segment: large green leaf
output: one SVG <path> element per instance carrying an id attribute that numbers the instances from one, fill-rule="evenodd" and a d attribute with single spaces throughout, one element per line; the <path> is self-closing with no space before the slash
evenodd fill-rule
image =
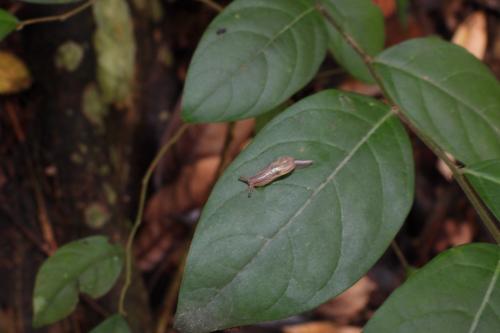
<path id="1" fill-rule="evenodd" d="M 395 46 L 381 53 L 375 60 L 374 67 L 381 77 L 384 85 L 392 99 L 402 107 L 403 111 L 418 128 L 456 158 L 467 165 L 489 159 L 500 158 L 500 84 L 487 68 L 464 49 L 436 38 L 431 37 L 411 40 Z"/>
<path id="2" fill-rule="evenodd" d="M 405 219 L 412 202 L 414 181 L 411 149 L 408 138 L 402 126 L 385 105 L 367 97 L 328 90 L 305 99 L 274 118 L 258 135 L 251 144 L 227 169 L 216 185 L 204 210 L 190 249 L 181 289 L 175 325 L 183 332 L 205 332 L 227 327 L 280 318 L 308 310 L 340 293 L 354 283 L 372 266 L 385 250 Z M 238 181 L 238 177 L 252 175 L 278 157 L 284 155 L 314 160 L 314 165 L 299 170 L 262 188 L 258 188 L 248 198 L 246 185 Z"/>
<path id="3" fill-rule="evenodd" d="M 478 193 L 486 204 L 494 214 L 500 221 L 500 159 L 495 159 L 474 164 L 467 167 L 463 171 Z"/>
<path id="4" fill-rule="evenodd" d="M 63 246 L 44 262 L 39 271 L 36 278 L 33 300 L 34 317 L 33 326 L 38 327 L 55 322 L 69 315 L 74 309 L 78 301 L 78 291 L 82 292 L 94 298 L 100 297 L 110 290 L 121 272 L 123 259 L 122 247 L 115 245 L 109 244 L 105 236 L 93 236 L 87 238 L 74 241 Z"/>
<path id="5" fill-rule="evenodd" d="M 248 118 L 268 111 L 279 105 L 307 83 L 316 72 L 326 53 L 327 41 L 327 33 L 320 16 L 311 0 L 273 0 L 236 0 L 224 9 L 207 28 L 196 50 L 189 68 L 183 98 L 183 119 L 192 122 L 210 122 Z"/>
<path id="6" fill-rule="evenodd" d="M 365 333 L 391 332 L 418 333 L 424 332 L 461 333 L 498 332 L 500 325 L 500 247 L 492 244 L 481 244 L 477 243 L 454 248 L 441 254 L 424 267 L 411 275 L 407 281 L 391 295 L 364 328 Z"/>
<path id="7" fill-rule="evenodd" d="M 321 2 L 346 34 L 352 37 L 356 42 L 368 55 L 375 56 L 383 49 L 385 36 L 384 33 L 384 19 L 380 8 L 374 4 L 372 0 L 322 0 Z M 373 83 L 374 80 L 363 60 L 345 40 L 339 32 L 326 21 L 329 32 L 329 49 L 339 64 L 347 70 L 355 77 L 366 82 Z"/>
<path id="8" fill-rule="evenodd" d="M 127 323 L 123 317 L 117 314 L 110 317 L 96 327 L 92 329 L 89 333 L 132 333 Z"/>
<path id="9" fill-rule="evenodd" d="M 19 22 L 17 18 L 8 12 L 0 8 L 0 41 L 4 39 L 8 34 L 15 30 L 18 23 Z"/>

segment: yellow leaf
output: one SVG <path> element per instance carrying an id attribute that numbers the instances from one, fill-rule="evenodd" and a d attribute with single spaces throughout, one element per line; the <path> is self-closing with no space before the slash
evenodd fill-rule
<path id="1" fill-rule="evenodd" d="M 30 86 L 32 81 L 30 73 L 23 61 L 13 54 L 5 51 L 0 51 L 0 94 L 12 94 L 17 93 L 26 89 Z"/>

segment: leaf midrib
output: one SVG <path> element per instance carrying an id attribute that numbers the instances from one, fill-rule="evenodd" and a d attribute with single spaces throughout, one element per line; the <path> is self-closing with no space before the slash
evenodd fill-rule
<path id="1" fill-rule="evenodd" d="M 296 218 L 307 208 L 317 194 L 328 184 L 332 181 L 335 177 L 352 158 L 356 153 L 368 140 L 387 119 L 394 115 L 389 110 L 385 115 L 378 120 L 373 126 L 359 141 L 337 166 L 327 178 L 316 189 L 290 219 L 290 220 L 278 228 L 274 234 L 267 238 L 255 255 L 241 268 L 238 271 L 229 281 L 212 296 L 212 298 L 204 307 L 208 306 L 216 300 L 228 286 L 230 286 L 235 279 L 250 265 L 251 265 L 264 249 L 284 230 L 293 223 Z"/>
<path id="2" fill-rule="evenodd" d="M 486 305 L 490 299 L 497 280 L 500 274 L 500 259 L 497 263 L 497 265 L 494 273 L 489 284 L 483 299 L 478 310 L 475 315 L 470 327 L 468 331 L 468 333 L 474 333 L 479 323 L 479 321 L 486 307 Z"/>
<path id="3" fill-rule="evenodd" d="M 479 178 L 487 180 L 498 185 L 500 185 L 500 179 L 485 173 L 479 172 L 469 168 L 466 168 L 462 171 L 466 174 L 469 174 Z"/>
<path id="4" fill-rule="evenodd" d="M 438 90 L 444 93 L 451 98 L 463 105 L 467 108 L 471 110 L 483 120 L 486 125 L 493 129 L 494 132 L 500 137 L 500 129 L 494 125 L 490 119 L 487 119 L 485 115 L 477 110 L 473 105 L 471 105 L 463 100 L 458 96 L 444 88 L 440 86 L 433 80 L 429 79 L 425 79 L 417 74 L 405 68 L 402 68 L 386 62 L 378 60 L 376 60 L 375 63 L 397 70 L 415 78 L 421 81 L 429 84 Z"/>

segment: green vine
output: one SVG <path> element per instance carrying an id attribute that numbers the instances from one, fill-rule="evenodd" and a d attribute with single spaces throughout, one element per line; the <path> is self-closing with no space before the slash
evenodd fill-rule
<path id="1" fill-rule="evenodd" d="M 142 179 L 138 209 L 135 221 L 130 232 L 126 245 L 125 258 L 125 280 L 121 290 L 118 305 L 119 313 L 124 316 L 126 315 L 124 304 L 127 292 L 132 280 L 132 270 L 133 258 L 132 247 L 135 236 L 142 222 L 149 181 L 157 165 L 169 150 L 180 138 L 189 126 L 188 124 L 183 124 L 172 137 L 171 139 L 164 144 L 148 167 L 148 168 Z"/>
<path id="2" fill-rule="evenodd" d="M 401 108 L 390 98 L 384 85 L 381 78 L 375 70 L 373 66 L 373 58 L 364 51 L 351 36 L 346 33 L 327 10 L 325 7 L 318 3 L 316 7 L 326 20 L 334 29 L 338 31 L 345 40 L 356 52 L 360 56 L 385 97 L 392 107 L 391 110 L 403 122 L 421 139 L 432 152 L 446 164 L 451 171 L 455 179 L 477 212 L 489 232 L 498 244 L 500 244 L 500 232 L 484 204 L 474 191 L 472 187 L 466 179 L 460 169 L 434 141 L 422 132 L 401 112 Z"/>

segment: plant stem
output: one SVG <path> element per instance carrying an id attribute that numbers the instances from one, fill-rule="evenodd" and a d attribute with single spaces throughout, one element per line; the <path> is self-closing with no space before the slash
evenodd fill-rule
<path id="1" fill-rule="evenodd" d="M 197 1 L 201 2 L 207 6 L 218 12 L 221 12 L 224 8 L 222 6 L 211 0 L 199 0 Z"/>
<path id="2" fill-rule="evenodd" d="M 175 302 L 177 299 L 182 280 L 182 276 L 184 271 L 186 261 L 192 237 L 193 237 L 193 230 L 192 230 L 185 245 L 183 246 L 181 258 L 182 258 L 176 271 L 172 281 L 166 294 L 163 308 L 157 324 L 155 332 L 158 333 L 166 333 L 171 326 L 174 311 L 175 307 Z"/>
<path id="3" fill-rule="evenodd" d="M 81 5 L 69 11 L 62 14 L 43 17 L 24 20 L 18 23 L 16 28 L 18 31 L 29 25 L 58 21 L 60 22 L 64 21 L 73 16 L 79 13 L 89 7 L 93 5 L 97 0 L 89 0 Z"/>
<path id="4" fill-rule="evenodd" d="M 375 70 L 373 66 L 373 58 L 364 51 L 350 35 L 346 33 L 327 10 L 319 2 L 316 6 L 317 10 L 324 16 L 326 20 L 334 29 L 338 31 L 345 40 L 363 60 L 372 76 L 388 101 L 392 107 L 391 111 L 398 116 L 400 120 L 406 124 L 410 130 L 414 132 L 426 145 L 429 149 L 449 167 L 455 179 L 477 212 L 489 232 L 498 244 L 500 244 L 500 232 L 484 204 L 477 195 L 458 167 L 433 140 L 417 128 L 409 118 L 402 112 L 400 107 L 391 99 L 383 83 L 382 79 Z"/>
<path id="5" fill-rule="evenodd" d="M 392 250 L 393 250 L 404 269 L 407 273 L 410 269 L 411 271 L 411 267 L 405 257 L 401 249 L 398 245 L 394 239 L 391 243 Z"/>
<path id="6" fill-rule="evenodd" d="M 132 278 L 132 247 L 135 236 L 141 224 L 143 216 L 149 181 L 157 165 L 168 151 L 179 139 L 188 127 L 188 124 L 183 124 L 177 131 L 161 148 L 152 161 L 142 179 L 141 184 L 141 188 L 137 214 L 134 224 L 131 230 L 126 244 L 125 261 L 125 280 L 120 293 L 119 303 L 118 308 L 121 315 L 125 316 L 126 312 L 124 308 L 124 303 L 127 291 L 130 286 Z"/>

